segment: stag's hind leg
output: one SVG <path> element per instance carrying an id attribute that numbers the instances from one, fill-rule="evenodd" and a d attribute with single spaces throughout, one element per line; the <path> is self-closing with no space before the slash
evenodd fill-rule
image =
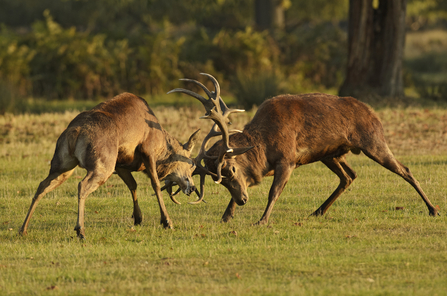
<path id="1" fill-rule="evenodd" d="M 430 201 L 420 186 L 418 181 L 414 177 L 410 171 L 409 168 L 400 163 L 394 156 L 385 143 L 379 142 L 375 144 L 378 146 L 373 149 L 362 149 L 365 155 L 372 159 L 384 167 L 400 176 L 410 184 L 411 184 L 421 197 L 425 203 L 428 209 L 431 216 L 435 216 L 439 215 L 437 210 Z"/>
<path id="2" fill-rule="evenodd" d="M 33 198 L 28 212 L 24 222 L 19 232 L 19 233 L 26 236 L 29 222 L 39 202 L 45 195 L 53 190 L 59 186 L 67 180 L 72 174 L 77 164 L 77 161 L 65 161 L 65 163 L 60 162 L 56 155 L 52 161 L 52 165 L 49 174 L 46 179 L 41 182 Z"/>
<path id="3" fill-rule="evenodd" d="M 142 221 L 142 215 L 141 210 L 139 206 L 137 196 L 136 194 L 137 184 L 130 171 L 126 169 L 118 168 L 115 169 L 120 178 L 124 181 L 131 193 L 133 202 L 133 211 L 134 225 L 140 225 Z"/>
<path id="4" fill-rule="evenodd" d="M 85 178 L 79 183 L 78 188 L 78 216 L 77 223 L 74 229 L 76 231 L 79 238 L 85 238 L 84 216 L 85 218 L 85 201 L 88 195 L 97 189 L 100 185 L 104 184 L 113 172 L 113 166 L 107 166 L 103 165 L 99 165 L 93 170 L 88 169 Z"/>
<path id="5" fill-rule="evenodd" d="M 349 165 L 346 161 L 344 154 L 343 156 L 337 158 L 322 160 L 323 163 L 333 172 L 340 178 L 340 182 L 338 186 L 335 190 L 330 196 L 312 215 L 317 216 L 323 215 L 333 203 L 352 183 L 357 176 L 356 174 Z"/>

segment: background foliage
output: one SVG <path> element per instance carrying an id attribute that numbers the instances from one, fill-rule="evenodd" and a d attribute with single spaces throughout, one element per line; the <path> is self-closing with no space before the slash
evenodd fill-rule
<path id="1" fill-rule="evenodd" d="M 243 1 L 231 0 L 96 0 L 1 0 L 0 5 L 0 94 L 0 113 L 21 110 L 17 106 L 19 98 L 30 97 L 50 99 L 94 99 L 112 96 L 123 91 L 149 95 L 161 94 L 179 85 L 178 78 L 185 77 L 197 78 L 199 72 L 211 72 L 220 79 L 225 92 L 237 95 L 240 104 L 247 108 L 270 96 L 283 92 L 325 91 L 335 93 L 343 80 L 347 53 L 346 49 L 348 0 L 320 0 L 316 1 L 294 0 L 282 1 L 285 12 L 285 26 L 282 30 L 266 31 L 257 30 L 254 15 L 254 0 Z M 408 31 L 424 34 L 437 30 L 428 41 L 415 47 L 406 62 L 406 85 L 425 97 L 445 99 L 447 62 L 443 56 L 447 46 L 447 38 L 445 33 L 447 0 L 408 0 Z M 250 94 L 257 93 L 256 101 L 243 97 L 247 92 L 248 87 Z M 274 77 L 266 88 L 263 83 L 266 77 Z M 256 74 L 263 74 L 255 80 Z M 245 86 L 248 80 L 252 86 Z"/>

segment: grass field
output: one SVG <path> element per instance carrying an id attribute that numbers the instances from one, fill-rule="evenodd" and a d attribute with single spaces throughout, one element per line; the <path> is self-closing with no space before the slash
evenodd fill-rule
<path id="1" fill-rule="evenodd" d="M 77 214 L 77 184 L 84 175 L 83 169 L 77 169 L 69 180 L 42 200 L 31 221 L 28 236 L 22 238 L 18 233 L 38 184 L 46 177 L 57 137 L 76 113 L 6 116 L 0 116 L 0 282 L 1 295 L 290 295 L 447 295 L 447 223 L 446 218 L 447 198 L 447 116 L 444 108 L 384 108 L 379 111 L 391 149 L 399 160 L 409 167 L 433 203 L 439 206 L 442 217 L 430 217 L 423 201 L 409 184 L 364 156 L 348 155 L 348 160 L 358 175 L 358 179 L 334 204 L 325 216 L 318 218 L 308 217 L 330 194 L 338 184 L 338 178 L 319 162 L 296 169 L 275 207 L 268 226 L 251 226 L 262 216 L 272 178 L 266 178 L 260 186 L 249 189 L 250 199 L 247 205 L 238 207 L 233 221 L 224 224 L 219 222 L 230 196 L 224 188 L 209 181 L 206 188 L 206 204 L 195 206 L 187 204 L 189 197 L 182 195 L 177 198 L 183 205 L 175 205 L 165 196 L 168 211 L 174 223 L 175 230 L 164 230 L 159 224 L 158 206 L 147 178 L 142 173 L 135 173 L 144 220 L 141 226 L 133 227 L 131 196 L 123 182 L 115 175 L 88 198 L 86 205 L 86 241 L 79 241 L 74 230 Z M 197 128 L 203 128 L 203 134 L 210 129 L 210 122 L 197 119 L 204 111 L 182 107 L 178 109 L 159 107 L 154 110 L 166 130 L 183 141 Z M 253 113 L 232 117 L 236 128 L 241 128 Z"/>

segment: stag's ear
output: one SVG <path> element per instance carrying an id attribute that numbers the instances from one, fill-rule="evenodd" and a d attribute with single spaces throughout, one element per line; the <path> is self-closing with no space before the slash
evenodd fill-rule
<path id="1" fill-rule="evenodd" d="M 229 152 L 224 156 L 227 158 L 235 158 L 235 157 L 244 153 L 254 148 L 254 146 L 249 146 L 251 147 L 234 148 L 233 147 L 233 152 Z"/>
<path id="2" fill-rule="evenodd" d="M 188 142 L 183 145 L 183 148 L 189 152 L 191 152 L 193 148 L 195 143 L 198 139 L 198 132 L 201 130 L 199 129 L 191 135 L 188 141 Z"/>

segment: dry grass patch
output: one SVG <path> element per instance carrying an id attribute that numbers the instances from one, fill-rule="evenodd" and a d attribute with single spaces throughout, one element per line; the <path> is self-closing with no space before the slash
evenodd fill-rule
<path id="1" fill-rule="evenodd" d="M 183 195 L 177 198 L 185 204 L 177 206 L 165 198 L 167 209 L 174 223 L 175 230 L 164 230 L 159 224 L 159 210 L 147 177 L 135 172 L 140 203 L 144 218 L 141 227 L 132 226 L 132 202 L 127 188 L 116 175 L 87 198 L 86 207 L 86 241 L 79 241 L 73 228 L 76 223 L 77 203 L 77 184 L 86 172 L 78 168 L 69 180 L 42 200 L 31 221 L 28 236 L 21 237 L 17 235 L 38 184 L 47 174 L 56 139 L 76 113 L 6 116 L 0 116 L 0 272 L 0 289 L 4 295 L 180 295 L 415 295 L 440 294 L 447 290 L 447 244 L 445 239 L 447 232 L 446 210 L 447 206 L 446 133 L 446 117 L 442 109 L 384 109 L 377 111 L 382 120 L 390 146 L 399 160 L 408 165 L 433 203 L 441 207 L 441 217 L 429 217 L 426 207 L 413 188 L 400 178 L 363 156 L 348 156 L 348 160 L 358 176 L 355 182 L 332 206 L 327 214 L 319 219 L 308 217 L 330 194 L 338 184 L 337 177 L 320 163 L 304 166 L 296 170 L 275 206 L 268 227 L 252 227 L 252 223 L 259 220 L 266 205 L 271 178 L 265 179 L 260 186 L 249 189 L 250 199 L 247 205 L 237 208 L 235 218 L 229 223 L 218 223 L 230 197 L 224 188 L 209 181 L 206 186 L 206 204 L 192 206 L 184 203 L 190 198 Z M 210 128 L 209 121 L 197 119 L 204 114 L 202 109 L 156 107 L 154 111 L 164 128 L 181 141 L 185 141 L 194 129 L 201 128 L 204 135 Z M 234 127 L 241 129 L 254 113 L 233 116 Z"/>

